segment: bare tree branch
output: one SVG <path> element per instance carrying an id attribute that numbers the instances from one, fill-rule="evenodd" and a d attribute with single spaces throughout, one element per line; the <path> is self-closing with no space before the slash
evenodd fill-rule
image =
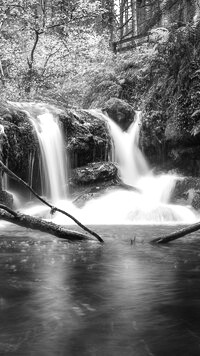
<path id="1" fill-rule="evenodd" d="M 71 242 L 74 241 L 86 239 L 90 238 L 88 236 L 76 231 L 70 230 L 53 223 L 54 222 L 46 221 L 42 219 L 17 212 L 14 211 L 1 204 L 0 207 L 0 220 L 4 220 L 10 223 L 16 224 L 16 225 L 20 226 L 34 230 L 38 230 L 55 236 L 59 238 L 65 239 Z"/>
<path id="2" fill-rule="evenodd" d="M 65 211 L 56 207 L 55 207 L 39 196 L 29 185 L 16 175 L 4 165 L 2 161 L 0 161 L 0 166 L 5 173 L 6 173 L 12 178 L 19 182 L 23 185 L 29 190 L 31 191 L 33 195 L 39 199 L 39 200 L 50 208 L 52 214 L 56 212 L 56 211 L 61 213 L 65 215 L 71 219 L 79 226 L 84 230 L 86 231 L 95 237 L 102 243 L 104 242 L 102 238 L 95 232 L 88 228 L 84 225 L 78 220 L 73 216 Z"/>

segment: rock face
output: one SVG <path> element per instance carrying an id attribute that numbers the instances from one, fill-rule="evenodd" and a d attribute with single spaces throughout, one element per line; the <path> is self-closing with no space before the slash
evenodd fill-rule
<path id="1" fill-rule="evenodd" d="M 123 100 L 116 98 L 112 98 L 106 102 L 103 107 L 103 110 L 107 112 L 110 118 L 118 124 L 122 129 L 126 130 L 134 120 L 135 112 L 133 108 L 133 107 Z"/>
<path id="2" fill-rule="evenodd" d="M 151 119 L 146 119 L 144 114 L 144 121 L 141 130 L 141 137 L 140 142 L 143 148 L 143 150 L 148 159 L 151 164 L 161 170 L 170 170 L 175 169 L 179 174 L 187 176 L 194 176 L 198 177 L 200 174 L 200 158 L 199 154 L 200 150 L 200 136 L 199 127 L 196 125 L 192 125 L 192 118 L 190 124 L 190 125 L 181 126 L 179 122 L 173 118 L 167 119 L 165 118 L 163 113 L 158 111 L 154 111 L 154 114 L 151 114 Z"/>
<path id="3" fill-rule="evenodd" d="M 23 179 L 28 181 L 28 174 L 29 158 L 31 153 L 33 154 L 37 151 L 37 147 L 38 147 L 34 133 L 34 130 L 27 117 L 26 113 L 17 108 L 14 104 L 8 103 L 0 103 L 0 124 L 3 125 L 4 129 L 7 139 L 4 145 L 3 150 L 3 160 L 5 163 L 8 158 L 8 167 Z"/>
<path id="4" fill-rule="evenodd" d="M 81 167 L 89 163 L 108 160 L 110 150 L 111 146 L 111 141 L 106 122 L 99 116 L 84 110 L 66 110 L 60 115 L 59 115 L 61 123 L 62 123 L 64 132 L 64 136 L 66 140 L 66 148 L 67 150 L 71 168 Z"/>

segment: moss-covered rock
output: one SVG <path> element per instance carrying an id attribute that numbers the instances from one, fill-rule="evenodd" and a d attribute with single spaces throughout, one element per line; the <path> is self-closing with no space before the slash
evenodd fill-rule
<path id="1" fill-rule="evenodd" d="M 0 124 L 4 126 L 4 130 L 7 137 L 7 141 L 5 142 L 3 151 L 4 153 L 4 162 L 8 161 L 8 165 L 11 170 L 15 172 L 18 176 L 25 180 L 28 180 L 28 170 L 30 153 L 36 152 L 37 148 L 37 140 L 36 140 L 33 127 L 28 119 L 27 114 L 25 111 L 19 109 L 15 103 L 4 103 L 0 103 Z"/>
<path id="2" fill-rule="evenodd" d="M 171 201 L 175 203 L 179 203 L 183 204 L 190 205 L 197 210 L 199 210 L 200 208 L 200 180 L 199 178 L 191 177 L 184 177 L 177 180 L 173 193 L 171 197 Z"/>
<path id="3" fill-rule="evenodd" d="M 89 163 L 101 161 L 107 161 L 109 154 L 111 146 L 111 141 L 108 129 L 105 120 L 97 113 L 84 110 L 70 110 L 70 109 L 62 112 L 59 116 L 61 122 L 63 126 L 65 141 L 66 139 L 66 148 L 68 153 L 69 161 L 71 168 L 83 166 Z"/>
<path id="4" fill-rule="evenodd" d="M 107 113 L 112 120 L 116 122 L 122 129 L 126 130 L 134 120 L 135 112 L 132 106 L 123 100 L 121 99 L 116 98 L 112 98 L 106 102 L 103 106 L 102 109 L 107 112 Z"/>

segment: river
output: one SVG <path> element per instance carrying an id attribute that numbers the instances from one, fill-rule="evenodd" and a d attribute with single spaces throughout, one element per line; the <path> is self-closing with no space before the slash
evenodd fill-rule
<path id="1" fill-rule="evenodd" d="M 0 355 L 39 356 L 71 355 L 90 356 L 194 356 L 200 355 L 200 237 L 199 232 L 164 246 L 157 246 L 146 243 L 131 244 L 132 236 L 139 236 L 148 241 L 152 238 L 176 229 L 171 226 L 98 226 L 94 229 L 107 241 L 102 245 L 97 242 L 85 242 L 69 243 L 41 233 L 22 229 L 7 224 L 1 234 L 0 245 Z"/>

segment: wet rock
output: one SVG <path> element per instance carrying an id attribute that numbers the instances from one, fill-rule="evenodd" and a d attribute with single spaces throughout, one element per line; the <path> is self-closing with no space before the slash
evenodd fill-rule
<path id="1" fill-rule="evenodd" d="M 79 185 L 87 185 L 117 179 L 117 168 L 113 163 L 109 162 L 94 162 L 96 163 L 91 163 L 86 166 L 77 168 L 72 171 L 71 180 L 74 184 Z"/>
<path id="2" fill-rule="evenodd" d="M 133 108 L 133 107 L 123 100 L 116 98 L 111 98 L 111 99 L 107 101 L 104 105 L 102 109 L 107 112 L 107 113 L 111 119 L 112 118 L 122 129 L 126 130 L 134 120 L 135 112 Z"/>
<path id="3" fill-rule="evenodd" d="M 199 210 L 200 210 L 200 190 L 196 190 L 196 192 L 194 189 L 193 194 L 191 204 L 194 209 Z"/>
<path id="4" fill-rule="evenodd" d="M 140 193 L 140 189 L 128 185 L 122 182 L 118 175 L 118 168 L 111 162 L 97 162 L 89 165 L 85 167 L 81 167 L 73 170 L 71 179 L 70 180 L 70 191 L 71 195 L 74 199 L 73 202 L 76 206 L 80 208 L 84 206 L 86 202 L 99 197 L 113 190 L 122 190 L 134 191 Z"/>
<path id="5" fill-rule="evenodd" d="M 116 188 L 116 186 L 120 184 L 120 181 L 118 177 L 118 169 L 113 163 L 109 162 L 96 162 L 87 165 L 87 166 L 77 168 L 73 170 L 71 175 L 70 182 L 69 186 L 71 195 L 74 199 L 73 203 L 80 208 L 84 206 L 86 202 L 99 197 L 109 191 Z"/>
<path id="6" fill-rule="evenodd" d="M 199 210 L 200 208 L 200 180 L 199 178 L 191 177 L 184 177 L 177 180 L 177 181 L 173 192 L 171 197 L 171 201 L 174 203 L 178 203 L 183 204 L 190 205 L 197 210 Z"/>
<path id="7" fill-rule="evenodd" d="M 34 129 L 29 120 L 25 111 L 19 109 L 16 103 L 12 103 L 0 102 L 0 123 L 4 128 L 5 134 L 7 138 L 3 146 L 3 159 L 5 163 L 8 159 L 9 168 L 24 180 L 28 181 L 28 170 L 30 153 L 34 154 L 37 150 L 38 145 L 36 141 L 34 133 Z"/>
<path id="8" fill-rule="evenodd" d="M 0 204 L 6 205 L 8 207 L 12 209 L 13 207 L 14 200 L 13 199 L 13 195 L 10 193 L 4 190 L 0 192 Z"/>

